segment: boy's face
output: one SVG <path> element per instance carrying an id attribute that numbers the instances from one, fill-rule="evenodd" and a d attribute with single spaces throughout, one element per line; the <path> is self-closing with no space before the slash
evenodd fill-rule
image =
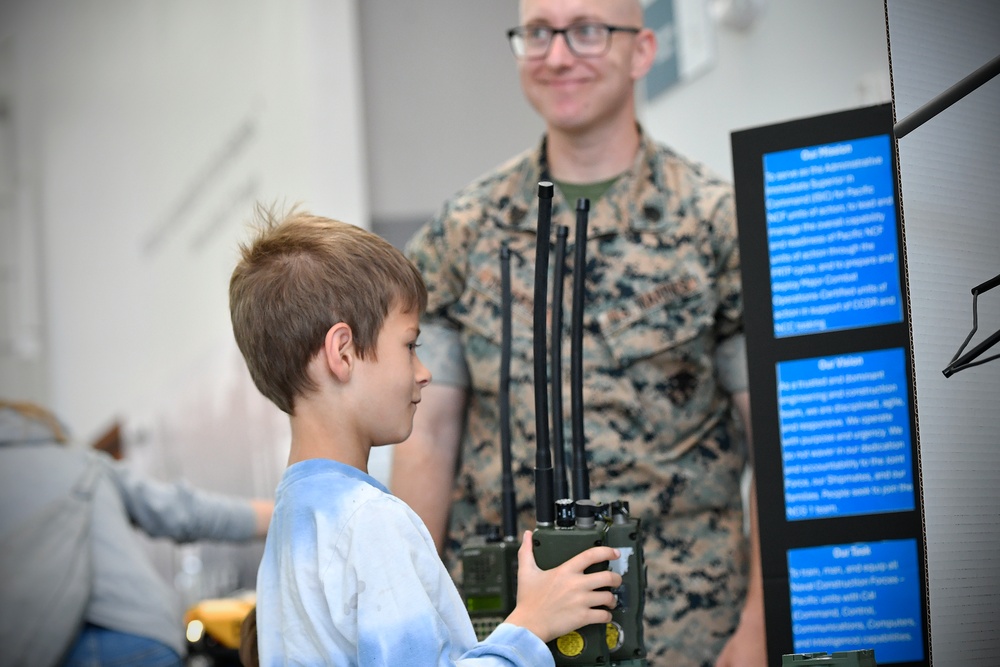
<path id="1" fill-rule="evenodd" d="M 414 415 L 421 396 L 421 391 L 431 380 L 431 374 L 416 355 L 417 340 L 419 333 L 419 316 L 416 312 L 404 313 L 398 306 L 391 309 L 384 322 L 377 341 L 375 358 L 370 357 L 358 362 L 358 380 L 364 403 L 361 408 L 364 412 L 363 417 L 373 446 L 400 443 L 408 437 L 412 429 Z"/>

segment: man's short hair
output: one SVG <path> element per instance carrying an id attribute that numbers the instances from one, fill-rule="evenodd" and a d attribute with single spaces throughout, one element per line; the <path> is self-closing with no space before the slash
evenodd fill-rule
<path id="1" fill-rule="evenodd" d="M 307 365 L 323 345 L 327 331 L 339 321 L 351 327 L 355 347 L 360 358 L 375 354 L 378 336 L 389 310 L 397 305 L 405 312 L 424 312 L 427 302 L 426 287 L 418 270 L 397 249 L 377 235 L 350 224 L 313 215 L 295 209 L 283 216 L 258 204 L 255 211 L 256 236 L 240 246 L 241 257 L 230 280 L 230 310 L 235 338 L 257 388 L 283 411 L 292 415 L 295 397 L 317 388 L 307 375 Z"/>

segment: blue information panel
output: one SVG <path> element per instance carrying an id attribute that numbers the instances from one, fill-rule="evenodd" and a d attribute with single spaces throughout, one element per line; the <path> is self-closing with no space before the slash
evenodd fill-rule
<path id="1" fill-rule="evenodd" d="M 786 520 L 790 521 L 817 518 L 913 510 L 915 501 L 913 483 L 908 392 L 904 349 L 891 349 L 781 362 L 777 364 L 779 428 L 784 478 Z"/>
<path id="2" fill-rule="evenodd" d="M 774 337 L 782 337 L 901 322 L 903 306 L 899 281 L 893 168 L 888 134 L 764 154 L 764 198 L 771 278 Z"/>
<path id="3" fill-rule="evenodd" d="M 792 549 L 787 552 L 791 601 L 793 646 L 796 653 L 845 651 L 865 648 L 874 649 L 877 664 L 923 661 L 922 608 L 916 539 L 896 540 Z"/>
<path id="4" fill-rule="evenodd" d="M 731 134 L 743 288 L 743 311 L 754 448 L 754 470 L 769 664 L 782 664 L 784 655 L 874 649 L 878 666 L 929 667 L 930 644 L 927 620 L 925 558 L 912 357 L 892 104 L 884 104 L 742 130 Z"/>

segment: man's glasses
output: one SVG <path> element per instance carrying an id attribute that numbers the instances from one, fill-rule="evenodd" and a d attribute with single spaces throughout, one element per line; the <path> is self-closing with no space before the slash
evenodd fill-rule
<path id="1" fill-rule="evenodd" d="M 508 30 L 507 34 L 513 54 L 520 59 L 540 59 L 546 56 L 556 35 L 562 34 L 570 51 L 577 57 L 596 57 L 604 55 L 610 48 L 612 33 L 619 32 L 638 34 L 642 28 L 593 23 L 578 23 L 564 28 L 554 28 L 542 25 L 519 26 Z"/>

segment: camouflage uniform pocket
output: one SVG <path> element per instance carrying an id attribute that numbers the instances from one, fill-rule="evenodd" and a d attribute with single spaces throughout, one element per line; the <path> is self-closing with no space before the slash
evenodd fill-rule
<path id="1" fill-rule="evenodd" d="M 622 367 L 627 367 L 636 362 L 679 347 L 697 338 L 713 325 L 713 319 L 709 304 L 703 295 L 690 288 L 698 282 L 693 278 L 687 278 L 671 285 L 657 286 L 628 300 L 621 300 L 601 310 L 596 317 L 603 335 L 607 341 L 612 355 L 617 359 Z M 666 300 L 678 284 L 687 286 L 687 294 Z"/>
<path id="2" fill-rule="evenodd" d="M 715 411 L 719 399 L 711 365 L 711 353 L 708 348 L 713 320 L 708 301 L 698 291 L 666 303 L 655 294 L 658 288 L 598 312 L 596 318 L 609 353 L 617 367 L 618 380 L 606 386 L 609 395 L 601 401 L 605 404 L 620 403 L 628 413 L 640 416 L 638 422 L 644 424 L 645 436 L 660 445 L 651 455 L 660 461 L 677 459 L 704 436 L 706 416 Z"/>

